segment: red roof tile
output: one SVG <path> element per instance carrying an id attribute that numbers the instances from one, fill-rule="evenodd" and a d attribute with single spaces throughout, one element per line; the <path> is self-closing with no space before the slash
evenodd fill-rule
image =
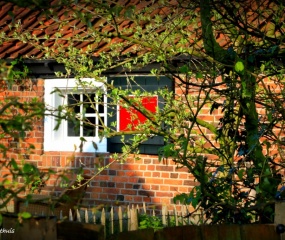
<path id="1" fill-rule="evenodd" d="M 57 49 L 60 42 L 68 47 L 70 37 L 74 39 L 73 45 L 85 51 L 88 45 L 93 51 L 93 55 L 97 56 L 104 51 L 109 51 L 114 44 L 122 44 L 121 49 L 122 54 L 139 49 L 139 51 L 147 51 L 147 46 L 144 50 L 135 43 L 132 43 L 114 36 L 110 41 L 103 36 L 105 34 L 116 33 L 116 26 L 104 18 L 101 18 L 99 13 L 96 18 L 94 14 L 90 20 L 95 31 L 100 32 L 101 36 L 95 34 L 91 37 L 98 38 L 96 41 L 86 35 L 87 27 L 81 20 L 73 18 L 73 13 L 63 7 L 58 9 L 54 17 L 48 17 L 38 10 L 34 10 L 27 8 L 21 8 L 12 4 L 0 0 L 0 33 L 4 33 L 12 39 L 3 41 L 0 47 L 0 58 L 14 58 L 21 55 L 26 58 L 42 58 L 45 53 L 36 48 L 36 45 L 44 47 L 47 46 Z M 185 9 L 179 9 L 176 0 L 172 0 L 168 1 L 169 7 L 157 5 L 156 1 L 142 0 L 116 0 L 111 3 L 117 2 L 122 6 L 129 6 L 136 5 L 135 11 L 139 11 L 151 5 L 156 6 L 149 15 L 154 19 L 158 14 L 164 16 L 166 21 L 173 21 L 168 17 L 175 14 L 178 16 L 183 13 Z M 268 29 L 270 26 L 267 20 L 273 17 L 273 12 L 269 13 L 264 13 L 262 18 L 256 15 L 255 9 L 258 7 L 252 3 L 259 0 L 254 0 L 250 4 L 243 6 L 252 24 L 259 25 L 261 33 L 264 29 Z M 18 23 L 19 20 L 22 24 L 20 29 L 17 30 L 24 36 L 25 31 L 39 38 L 38 42 L 32 41 L 28 39 L 23 43 L 12 38 L 15 33 L 15 29 L 12 25 Z M 117 18 L 117 24 L 120 31 L 136 27 L 137 24 L 127 19 Z M 201 30 L 189 25 L 189 32 L 196 31 L 196 34 L 188 39 L 188 44 L 198 44 L 200 48 L 199 39 L 201 35 Z M 221 46 L 226 46 L 231 42 L 227 35 L 220 32 L 216 36 Z M 151 30 L 155 33 L 160 34 L 164 31 L 163 22 L 159 28 Z M 178 37 L 172 41 L 172 46 L 183 46 Z M 143 26 L 152 22 L 152 20 L 141 20 L 139 24 Z M 272 6 L 266 6 L 267 0 L 263 0 L 263 8 L 269 8 Z M 85 6 L 88 11 L 93 11 L 89 6 Z M 89 39 L 79 40 L 77 36 Z M 131 36 L 133 33 L 126 33 L 126 36 Z M 55 41 L 56 36 L 61 36 Z M 122 13 L 127 10 L 123 9 Z M 192 20 L 188 17 L 188 21 Z M 179 28 L 179 24 L 175 27 Z M 199 25 L 198 23 L 193 23 Z"/>
<path id="2" fill-rule="evenodd" d="M 13 40 L 12 36 L 15 34 L 15 29 L 10 27 L 20 20 L 22 24 L 20 30 L 22 34 L 26 31 L 35 36 L 41 38 L 37 44 L 42 44 L 43 47 L 48 46 L 52 46 L 60 43 L 64 44 L 68 44 L 67 40 L 70 38 L 74 38 L 79 35 L 85 38 L 87 27 L 80 20 L 74 19 L 72 13 L 66 11 L 65 7 L 58 10 L 55 18 L 48 18 L 39 11 L 32 10 L 28 8 L 21 8 L 10 3 L 5 3 L 4 1 L 0 1 L 0 31 L 5 33 L 12 39 L 4 42 L 0 46 L 0 54 L 1 58 L 13 58 L 22 55 L 27 58 L 36 57 L 36 58 L 44 56 L 35 47 L 35 43 L 28 40 L 26 43 L 20 43 L 19 41 Z M 111 41 L 101 36 L 101 40 L 99 42 L 89 41 L 75 41 L 74 46 L 84 50 L 89 44 L 93 50 L 94 48 L 94 56 L 98 56 L 102 51 L 109 51 L 112 45 L 125 42 L 124 40 L 114 37 Z M 105 34 L 111 33 L 109 32 L 115 33 L 115 28 L 113 24 L 109 24 L 106 20 L 99 16 L 91 19 L 92 24 L 95 30 Z M 136 5 L 138 10 L 139 10 L 150 5 L 152 1 L 130 0 L 116 0 L 123 6 L 129 6 Z M 119 30 L 127 29 L 135 26 L 134 23 L 128 20 L 118 19 Z M 162 8 L 154 11 L 153 14 L 168 14 L 167 8 Z M 133 49 L 132 44 L 126 43 L 121 52 L 125 52 Z M 46 35 L 50 38 L 55 38 L 56 34 L 60 34 L 62 39 L 55 41 L 44 39 Z M 63 20 L 66 23 L 61 26 L 60 25 Z"/>

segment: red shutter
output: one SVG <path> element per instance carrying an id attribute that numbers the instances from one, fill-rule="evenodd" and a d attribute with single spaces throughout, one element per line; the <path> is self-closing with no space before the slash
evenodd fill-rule
<path id="1" fill-rule="evenodd" d="M 147 119 L 144 115 L 135 109 L 133 108 L 125 109 L 127 108 L 120 107 L 119 112 L 119 131 L 130 131 L 135 130 L 137 125 L 141 123 L 144 123 Z M 141 97 L 141 102 L 143 107 L 149 111 L 155 113 L 158 105 L 158 100 L 157 96 L 152 96 L 150 97 Z"/>

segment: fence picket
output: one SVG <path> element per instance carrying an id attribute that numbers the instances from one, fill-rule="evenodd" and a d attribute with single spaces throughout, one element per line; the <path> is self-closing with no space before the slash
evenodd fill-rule
<path id="1" fill-rule="evenodd" d="M 170 216 L 170 212 L 168 209 L 167 214 L 167 226 L 170 227 L 171 220 Z"/>
<path id="2" fill-rule="evenodd" d="M 136 209 L 134 208 L 132 208 L 130 212 L 131 213 L 130 216 L 131 216 L 130 219 L 131 224 L 130 229 L 130 231 L 137 230 L 138 230 L 138 214 Z"/>
<path id="3" fill-rule="evenodd" d="M 106 238 L 106 221 L 105 210 L 103 207 L 101 215 L 101 224 L 103 225 L 104 229 L 104 235 Z"/>
<path id="4" fill-rule="evenodd" d="M 144 201 L 143 204 L 143 213 L 146 214 L 146 205 Z"/>
<path id="5" fill-rule="evenodd" d="M 176 206 L 174 206 L 174 215 L 175 221 L 175 225 L 178 226 L 178 219 Z"/>
<path id="6" fill-rule="evenodd" d="M 96 224 L 96 212 L 92 212 L 93 222 L 93 224 Z"/>
<path id="7" fill-rule="evenodd" d="M 185 219 L 187 219 L 187 225 L 190 225 L 191 222 L 189 212 L 189 207 L 188 209 L 185 205 L 186 213 L 187 216 L 189 216 Z"/>
<path id="8" fill-rule="evenodd" d="M 184 217 L 184 213 L 182 212 L 182 208 L 180 214 L 181 224 L 184 225 L 185 225 Z"/>
<path id="9" fill-rule="evenodd" d="M 131 214 L 129 204 L 127 207 L 127 214 L 128 220 L 127 218 L 128 224 L 128 231 L 132 230 L 131 229 Z"/>
<path id="10" fill-rule="evenodd" d="M 85 209 L 85 223 L 89 223 L 89 220 L 88 211 L 89 210 Z"/>
<path id="11" fill-rule="evenodd" d="M 200 212 L 199 216 L 199 220 L 200 224 L 204 224 L 204 209 L 202 208 L 200 208 L 199 212 Z"/>
<path id="12" fill-rule="evenodd" d="M 122 232 L 123 230 L 123 219 L 122 210 L 121 206 L 119 206 L 118 211 L 119 225 L 119 232 Z"/>
<path id="13" fill-rule="evenodd" d="M 79 210 L 77 208 L 76 213 L 76 217 L 78 222 L 81 222 L 81 218 Z"/>
<path id="14" fill-rule="evenodd" d="M 186 206 L 184 205 L 182 205 L 181 213 L 182 221 L 182 225 L 186 225 L 186 222 L 184 216 L 186 216 Z"/>
<path id="15" fill-rule="evenodd" d="M 163 226 L 166 226 L 166 217 L 167 207 L 168 206 L 164 205 L 162 207 L 162 222 Z"/>
<path id="16" fill-rule="evenodd" d="M 73 214 L 72 215 L 72 211 L 73 210 L 69 209 L 69 221 L 74 221 Z"/>
<path id="17" fill-rule="evenodd" d="M 114 211 L 112 206 L 111 209 L 110 214 L 111 228 L 111 234 L 114 234 Z"/>

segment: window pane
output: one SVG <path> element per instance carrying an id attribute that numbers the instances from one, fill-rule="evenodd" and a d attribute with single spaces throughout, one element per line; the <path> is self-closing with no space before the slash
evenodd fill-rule
<path id="1" fill-rule="evenodd" d="M 80 113 L 80 94 L 69 94 L 67 95 L 68 97 L 68 106 L 73 109 L 74 113 Z"/>
<path id="2" fill-rule="evenodd" d="M 80 94 L 69 94 L 67 95 L 68 99 L 68 106 L 71 111 L 72 109 L 73 116 L 77 115 L 76 114 L 80 113 Z M 73 120 L 68 120 L 67 129 L 67 135 L 70 136 L 80 136 L 80 121 L 75 119 L 71 119 Z"/>
<path id="3" fill-rule="evenodd" d="M 84 105 L 83 105 L 85 109 L 86 113 L 95 113 L 96 105 L 96 95 L 94 94 L 89 94 L 89 96 L 84 95 L 83 98 Z"/>
<path id="4" fill-rule="evenodd" d="M 96 130 L 95 126 L 96 122 L 96 118 L 94 117 L 87 117 L 84 122 L 87 122 L 83 124 L 83 136 L 86 137 L 91 137 L 96 136 Z"/>
<path id="5" fill-rule="evenodd" d="M 68 120 L 68 127 L 67 132 L 68 136 L 80 136 L 80 121 L 78 120 Z"/>
<path id="6" fill-rule="evenodd" d="M 104 113 L 104 100 L 103 102 L 104 98 L 104 95 L 102 94 L 98 96 L 98 105 L 99 103 L 98 109 L 99 113 Z"/>

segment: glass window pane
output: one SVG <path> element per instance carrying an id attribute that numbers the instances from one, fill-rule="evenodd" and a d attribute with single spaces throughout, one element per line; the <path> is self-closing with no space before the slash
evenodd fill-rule
<path id="1" fill-rule="evenodd" d="M 67 95 L 68 97 L 68 106 L 71 108 L 73 108 L 73 111 L 76 113 L 80 113 L 80 94 L 69 94 Z"/>
<path id="2" fill-rule="evenodd" d="M 102 94 L 101 93 L 98 97 L 98 105 L 99 103 L 98 109 L 99 113 L 104 113 L 104 95 Z"/>
<path id="3" fill-rule="evenodd" d="M 67 132 L 67 133 L 69 137 L 76 136 L 80 136 L 80 121 L 78 120 L 68 120 L 67 129 L 68 127 Z"/>
<path id="4" fill-rule="evenodd" d="M 89 117 L 85 118 L 83 125 L 83 136 L 86 137 L 91 137 L 96 136 L 96 126 L 95 128 L 96 122 L 96 118 L 94 117 Z"/>
<path id="5" fill-rule="evenodd" d="M 80 113 L 80 94 L 69 94 L 67 95 L 68 99 L 68 106 L 71 111 L 72 109 L 72 115 L 74 116 L 79 113 Z M 75 119 L 69 119 L 67 125 L 67 135 L 71 137 L 72 136 L 80 136 L 80 121 Z"/>
<path id="6" fill-rule="evenodd" d="M 84 95 L 83 98 L 84 105 L 83 106 L 87 114 L 88 113 L 95 113 L 96 105 L 96 95 L 94 94 L 89 94 L 88 96 Z"/>

